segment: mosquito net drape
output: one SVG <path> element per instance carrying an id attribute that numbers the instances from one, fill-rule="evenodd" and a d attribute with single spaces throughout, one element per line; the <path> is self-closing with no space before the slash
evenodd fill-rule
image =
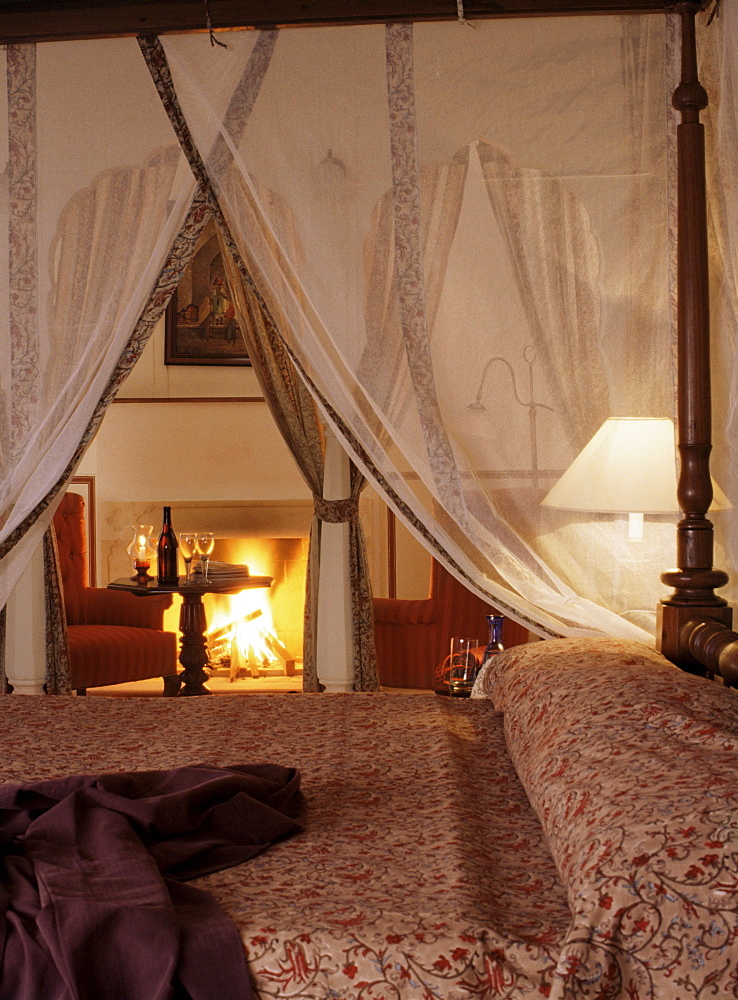
<path id="1" fill-rule="evenodd" d="M 355 459 L 425 543 L 480 592 L 545 635 L 591 631 L 650 639 L 661 571 L 674 560 L 674 514 L 651 517 L 640 544 L 626 538 L 625 516 L 542 507 L 543 498 L 601 424 L 609 417 L 671 417 L 674 409 L 674 191 L 670 163 L 675 124 L 670 106 L 677 60 L 675 22 L 658 16 L 478 21 L 474 29 L 453 23 L 281 30 L 246 130 L 237 134 L 226 120 L 234 83 L 260 35 L 229 32 L 226 49 L 213 50 L 205 36 L 173 36 L 162 39 L 180 105 L 240 252 L 300 370 Z"/>
<path id="2" fill-rule="evenodd" d="M 227 32 L 227 48 L 211 45 L 205 33 L 162 38 L 179 104 L 254 289 L 319 405 L 358 465 L 428 548 L 480 594 L 545 635 L 598 632 L 650 640 L 660 571 L 673 562 L 675 512 L 651 516 L 639 544 L 626 538 L 625 515 L 551 508 L 541 502 L 599 426 L 609 417 L 670 417 L 674 412 L 675 242 L 674 125 L 670 99 L 677 77 L 677 21 L 653 15 L 478 21 L 474 28 L 453 23 Z M 195 185 L 134 39 L 10 47 L 3 54 L 8 115 L 1 188 L 9 239 L 0 241 L 0 351 L 0 606 L 48 522 L 47 498 L 72 470 L 96 405 L 145 306 L 191 204 Z M 735 71 L 730 56 L 737 15 L 728 7 L 699 40 L 711 103 L 707 112 L 716 342 L 717 480 L 731 499 L 736 472 L 727 457 L 735 420 L 736 217 Z M 717 512 L 718 566 L 735 564 L 735 516 Z M 249 59 L 262 67 L 258 88 L 233 99 Z"/>
<path id="3" fill-rule="evenodd" d="M 0 554 L 0 606 L 4 603 L 48 524 L 52 510 L 47 498 L 71 475 L 91 418 L 148 301 L 163 265 L 183 225 L 194 194 L 194 180 L 176 142 L 134 39 L 6 47 L 2 52 L 5 119 L 2 123 L 4 173 L 0 193 L 7 236 L 0 241 L 0 312 L 3 335 L 0 339 Z"/>

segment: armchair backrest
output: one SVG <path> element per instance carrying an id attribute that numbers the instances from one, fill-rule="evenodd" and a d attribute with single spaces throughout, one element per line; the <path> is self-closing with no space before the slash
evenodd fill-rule
<path id="1" fill-rule="evenodd" d="M 442 565 L 433 558 L 431 568 L 430 595 L 436 602 L 441 647 L 438 652 L 441 659 L 447 654 L 451 636 L 468 637 L 476 637 L 481 645 L 486 645 L 488 634 L 486 615 L 490 613 L 489 605 L 462 584 Z"/>
<path id="2" fill-rule="evenodd" d="M 66 492 L 54 515 L 53 523 L 56 536 L 65 611 L 68 624 L 76 624 L 80 622 L 83 593 L 88 586 L 87 544 L 84 518 L 85 506 L 83 497 L 78 494 Z"/>
<path id="3" fill-rule="evenodd" d="M 490 634 L 486 615 L 494 612 L 488 603 L 470 591 L 437 561 L 433 558 L 431 570 L 430 595 L 436 602 L 439 627 L 438 636 L 440 645 L 439 654 L 441 659 L 448 654 L 450 639 L 454 636 L 478 639 L 481 645 L 486 646 Z M 506 617 L 503 626 L 503 643 L 506 647 L 528 642 L 528 629 Z"/>

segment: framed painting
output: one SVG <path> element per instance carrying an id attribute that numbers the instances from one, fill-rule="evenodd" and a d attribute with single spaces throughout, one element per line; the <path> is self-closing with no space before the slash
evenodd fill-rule
<path id="1" fill-rule="evenodd" d="M 191 260 L 187 266 L 166 310 L 165 343 L 165 365 L 216 365 L 249 366 L 250 362 L 240 326 L 236 318 L 234 303 L 226 276 L 214 222 L 211 220 L 204 229 Z"/>

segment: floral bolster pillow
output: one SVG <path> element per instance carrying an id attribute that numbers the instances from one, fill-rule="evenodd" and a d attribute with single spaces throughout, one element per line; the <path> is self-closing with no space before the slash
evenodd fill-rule
<path id="1" fill-rule="evenodd" d="M 633 1000 L 711 996 L 738 997 L 738 693 L 704 679 L 682 673 L 647 646 L 613 639 L 569 639 L 545 641 L 513 648 L 496 657 L 478 680 L 474 695 L 490 698 L 504 714 L 509 753 L 548 839 L 550 849 L 566 887 L 573 919 L 549 997 L 621 997 Z"/>

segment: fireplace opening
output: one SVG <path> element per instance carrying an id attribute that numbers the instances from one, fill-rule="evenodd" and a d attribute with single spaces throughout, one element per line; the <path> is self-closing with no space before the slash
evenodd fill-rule
<path id="1" fill-rule="evenodd" d="M 271 587 L 246 590 L 233 595 L 211 594 L 203 596 L 208 625 L 206 633 L 213 673 L 218 676 L 227 676 L 232 681 L 242 678 L 265 678 L 277 676 L 294 676 L 302 672 L 303 621 L 308 539 L 304 537 L 290 538 L 216 538 L 212 561 L 248 565 L 252 576 L 267 576 L 273 579 Z"/>

